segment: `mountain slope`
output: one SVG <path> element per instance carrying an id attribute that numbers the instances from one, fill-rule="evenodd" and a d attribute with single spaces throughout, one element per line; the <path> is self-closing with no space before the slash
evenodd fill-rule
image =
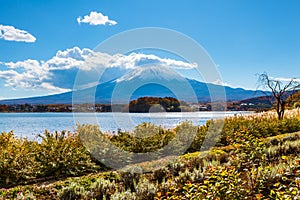
<path id="1" fill-rule="evenodd" d="M 233 88 L 226 86 L 225 87 L 213 84 L 208 84 L 194 80 L 187 79 L 178 74 L 171 69 L 155 67 L 148 67 L 146 68 L 139 68 L 128 73 L 117 79 L 97 85 L 98 86 L 76 91 L 53 95 L 37 97 L 9 100 L 1 100 L 0 104 L 68 104 L 72 104 L 72 98 L 74 99 L 74 103 L 112 103 L 128 103 L 130 100 L 145 96 L 166 97 L 166 96 L 175 97 L 180 100 L 191 101 L 197 100 L 201 102 L 207 102 L 211 101 L 210 93 L 214 95 L 214 100 L 220 100 L 224 99 L 222 95 L 225 88 L 226 97 L 227 101 L 236 101 L 265 95 L 260 91 L 247 90 L 240 88 Z"/>

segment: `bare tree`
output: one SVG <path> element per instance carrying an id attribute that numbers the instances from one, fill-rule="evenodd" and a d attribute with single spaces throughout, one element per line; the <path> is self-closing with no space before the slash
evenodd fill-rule
<path id="1" fill-rule="evenodd" d="M 294 94 L 296 90 L 300 88 L 300 83 L 298 79 L 294 78 L 283 80 L 278 79 L 269 77 L 267 74 L 268 73 L 264 73 L 259 75 L 259 79 L 258 80 L 261 86 L 263 86 L 263 87 L 271 90 L 272 95 L 275 99 L 276 103 L 276 110 L 278 117 L 279 120 L 283 119 L 286 105 L 287 97 Z"/>

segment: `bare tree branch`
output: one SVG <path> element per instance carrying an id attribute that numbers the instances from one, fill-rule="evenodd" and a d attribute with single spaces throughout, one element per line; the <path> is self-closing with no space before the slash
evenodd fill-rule
<path id="1" fill-rule="evenodd" d="M 277 79 L 273 79 L 268 76 L 267 73 L 264 73 L 259 75 L 259 79 L 258 79 L 261 85 L 262 86 L 271 90 L 272 94 L 276 101 L 276 111 L 278 115 L 279 120 L 283 119 L 285 110 L 286 103 L 287 103 L 286 99 L 286 95 L 291 94 L 289 95 L 293 95 L 296 89 L 300 88 L 300 82 L 296 80 L 298 79 L 293 78 L 288 81 L 285 81 L 288 83 L 284 84 L 284 82 Z"/>

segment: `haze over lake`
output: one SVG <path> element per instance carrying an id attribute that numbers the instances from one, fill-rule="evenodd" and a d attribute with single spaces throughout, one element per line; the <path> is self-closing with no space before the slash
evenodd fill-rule
<path id="1" fill-rule="evenodd" d="M 185 121 L 189 121 L 196 125 L 203 125 L 207 120 L 215 118 L 222 118 L 226 116 L 241 115 L 249 114 L 251 112 L 180 112 L 176 113 L 75 113 L 75 115 L 72 113 L 0 113 L 0 132 L 7 132 L 13 130 L 17 136 L 27 137 L 34 140 L 38 134 L 43 133 L 46 129 L 52 132 L 57 131 L 68 130 L 72 132 L 76 130 L 76 123 L 85 124 L 99 124 L 101 131 L 113 133 L 119 129 L 131 131 L 137 125 L 144 122 L 150 122 L 156 125 L 160 125 L 166 128 L 173 128 L 179 123 Z"/>

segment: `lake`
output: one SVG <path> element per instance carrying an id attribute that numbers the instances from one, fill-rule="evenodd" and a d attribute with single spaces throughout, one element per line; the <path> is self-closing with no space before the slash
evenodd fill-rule
<path id="1" fill-rule="evenodd" d="M 43 133 L 46 129 L 52 132 L 57 130 L 58 131 L 67 130 L 72 132 L 76 130 L 76 123 L 85 124 L 87 123 L 92 124 L 99 124 L 101 131 L 113 133 L 119 129 L 131 131 L 137 125 L 143 122 L 150 122 L 157 125 L 160 125 L 166 128 L 173 128 L 179 123 L 185 121 L 189 121 L 196 125 L 203 125 L 208 119 L 222 118 L 226 116 L 241 115 L 246 115 L 252 112 L 180 112 L 176 113 L 0 113 L 0 132 L 8 132 L 14 129 L 14 132 L 17 136 L 26 137 L 30 139 L 35 139 L 38 134 Z"/>

